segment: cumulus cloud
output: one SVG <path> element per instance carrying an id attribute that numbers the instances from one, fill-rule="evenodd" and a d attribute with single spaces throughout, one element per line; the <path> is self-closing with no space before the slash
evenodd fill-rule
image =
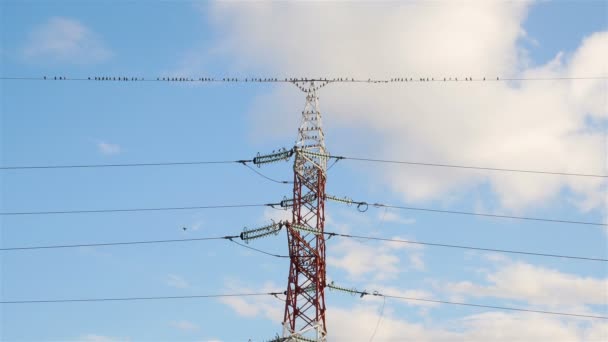
<path id="1" fill-rule="evenodd" d="M 102 62 L 108 59 L 112 56 L 112 52 L 106 47 L 101 38 L 82 23 L 74 19 L 59 17 L 53 17 L 43 24 L 37 27 L 30 32 L 28 39 L 23 48 L 23 56 L 29 61 L 36 61 L 81 64 L 92 64 Z"/>
<path id="2" fill-rule="evenodd" d="M 405 310 L 412 305 L 433 307 L 438 304 L 420 304 L 420 302 L 391 300 L 387 300 L 383 315 L 373 341 L 451 341 L 570 341 L 603 341 L 608 335 L 608 324 L 596 321 L 578 320 L 566 320 L 544 315 L 528 313 L 509 313 L 489 311 L 483 313 L 466 315 L 462 318 L 450 319 L 440 323 L 432 321 L 425 323 L 418 323 L 402 318 Z M 367 341 L 372 335 L 380 316 L 378 305 L 369 305 L 373 302 L 379 304 L 377 297 L 367 296 L 361 301 L 350 307 L 329 306 L 327 310 L 327 323 L 330 328 L 330 339 L 338 341 Z M 221 301 L 230 306 L 239 316 L 251 318 L 263 318 L 276 322 L 281 319 L 277 309 L 283 307 L 275 300 L 267 303 L 263 298 L 246 298 L 236 306 L 234 301 Z M 407 291 L 385 288 L 386 293 L 421 298 L 433 298 L 425 291 Z M 268 291 L 266 286 L 263 291 Z"/>
<path id="3" fill-rule="evenodd" d="M 411 269 L 420 270 L 424 269 L 424 263 L 420 251 L 422 246 L 391 242 L 387 242 L 379 244 L 371 244 L 364 243 L 351 239 L 344 239 L 334 245 L 331 250 L 326 259 L 328 266 L 343 270 L 348 274 L 350 278 L 355 280 L 372 279 L 376 281 L 387 280 L 395 278 L 401 273 Z M 413 253 L 404 255 L 398 251 L 403 249 Z M 409 258 L 409 264 L 403 261 L 403 257 Z"/>
<path id="4" fill-rule="evenodd" d="M 276 298 L 269 296 L 259 296 L 250 298 L 240 297 L 230 297 L 220 298 L 219 301 L 233 309 L 239 316 L 250 318 L 265 318 L 275 322 L 281 322 L 283 318 L 283 313 L 284 307 L 277 305 L 279 302 Z M 237 282 L 226 282 L 226 287 L 232 291 L 237 292 L 242 292 L 246 293 L 253 292 L 273 292 L 282 287 L 269 282 L 263 285 L 259 291 L 253 291 L 250 287 L 244 286 Z"/>
<path id="5" fill-rule="evenodd" d="M 562 308 L 567 307 L 584 309 L 585 305 L 607 305 L 608 279 L 602 279 L 590 277 L 584 277 L 573 274 L 565 273 L 552 269 L 520 262 L 510 262 L 505 264 L 501 262 L 496 271 L 486 274 L 487 285 L 476 284 L 469 281 L 455 282 L 441 285 L 442 289 L 451 294 L 464 297 L 487 297 L 500 298 L 523 301 L 537 306 L 541 305 L 545 306 Z"/>
<path id="6" fill-rule="evenodd" d="M 104 142 L 103 141 L 97 143 L 98 151 L 102 154 L 107 156 L 120 154 L 121 150 L 120 146 L 121 145 Z"/>
<path id="7" fill-rule="evenodd" d="M 576 51 L 561 54 L 543 65 L 532 65 L 518 43 L 526 34 L 522 27 L 530 2 L 487 1 L 483 2 L 418 2 L 373 4 L 367 3 L 311 3 L 251 4 L 215 3 L 210 5 L 215 24 L 223 34 L 216 48 L 233 62 L 234 69 L 243 72 L 267 72 L 283 76 L 414 77 L 549 77 L 606 76 L 608 32 L 596 33 L 585 39 Z M 338 136 L 330 150 L 391 159 L 572 172 L 606 173 L 602 129 L 608 117 L 605 95 L 608 91 L 606 80 L 520 82 L 417 83 L 377 85 L 357 84 L 330 85 L 322 90 L 321 97 L 327 129 L 342 127 L 354 130 L 366 145 L 342 143 Z M 602 207 L 606 182 L 600 179 L 448 170 L 435 168 L 389 166 L 381 170 L 385 177 L 376 177 L 377 181 L 401 195 L 404 200 L 411 202 L 455 199 L 467 192 L 486 185 L 497 199 L 497 209 L 516 211 L 547 205 L 553 200 L 566 197 L 583 211 Z M 251 117 L 259 136 L 291 138 L 303 97 L 294 88 L 279 87 L 261 96 L 252 104 Z M 293 112 L 293 118 L 283 114 Z"/>

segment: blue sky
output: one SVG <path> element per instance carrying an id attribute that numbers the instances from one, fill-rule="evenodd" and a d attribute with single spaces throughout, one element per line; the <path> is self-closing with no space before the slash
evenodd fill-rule
<path id="1" fill-rule="evenodd" d="M 236 77 L 333 76 L 382 77 L 393 75 L 566 77 L 606 75 L 608 5 L 603 1 L 492 2 L 322 3 L 308 4 L 76 1 L 2 1 L 1 76 L 193 76 Z M 3 166 L 245 159 L 293 144 L 304 97 L 295 86 L 266 84 L 226 84 L 39 82 L 3 80 L 1 84 L 1 162 Z M 339 155 L 606 174 L 606 80 L 477 84 L 331 85 L 320 91 L 328 150 Z M 421 248 L 334 238 L 328 241 L 328 277 L 340 285 L 416 297 L 608 316 L 606 263 L 481 253 L 430 247 Z M 8 252 L 0 253 L 1 300 L 185 295 L 278 290 L 286 288 L 288 261 L 259 254 L 224 241 Z M 280 333 L 283 303 L 271 297 L 239 300 L 194 300 L 0 305 L 0 339 L 11 341 L 262 341 Z M 327 193 L 371 201 L 442 209 L 606 222 L 606 181 L 557 176 L 512 174 L 340 162 L 328 174 Z M 0 171 L 1 212 L 180 206 L 275 202 L 290 194 L 290 186 L 268 182 L 240 165 Z M 606 232 L 598 227 L 468 217 L 371 208 L 365 213 L 331 202 L 325 230 L 389 238 L 398 237 L 423 241 L 607 258 Z M 238 234 L 243 228 L 263 225 L 283 214 L 267 208 L 192 211 L 1 217 L 1 247 L 202 237 Z M 606 322 L 388 300 L 374 340 L 600 340 L 608 338 Z M 329 341 L 369 340 L 380 314 L 381 301 L 327 292 Z M 287 251 L 285 234 L 253 242 L 252 246 L 284 255 Z M 276 163 L 259 170 L 277 179 L 291 179 L 290 163 Z"/>

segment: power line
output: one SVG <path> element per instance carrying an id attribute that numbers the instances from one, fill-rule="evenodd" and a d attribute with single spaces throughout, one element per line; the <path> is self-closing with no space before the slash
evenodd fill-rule
<path id="1" fill-rule="evenodd" d="M 222 294 L 198 295 L 168 296 L 138 297 L 125 297 L 103 298 L 90 298 L 68 299 L 29 300 L 0 301 L 0 304 L 29 304 L 52 303 L 86 302 L 97 302 L 120 301 L 132 301 L 155 300 L 193 299 L 214 298 L 237 297 L 242 297 L 265 296 L 269 295 L 273 296 L 285 293 L 283 292 L 267 292 L 265 293 L 244 293 Z"/>
<path id="2" fill-rule="evenodd" d="M 395 164 L 414 165 L 422 166 L 441 167 L 447 168 L 470 169 L 492 171 L 539 174 L 559 175 L 570 176 L 585 177 L 608 178 L 608 175 L 584 173 L 574 173 L 540 170 L 519 169 L 487 167 L 466 165 L 448 164 L 405 161 L 377 159 L 340 156 L 330 156 L 330 158 L 334 158 L 338 160 L 348 160 L 370 162 Z"/>
<path id="3" fill-rule="evenodd" d="M 512 311 L 527 312 L 544 314 L 564 316 L 580 317 L 584 318 L 603 319 L 607 321 L 608 317 L 604 316 L 600 316 L 580 314 L 561 312 L 539 310 L 519 308 L 500 306 L 486 305 L 469 303 L 459 302 L 440 300 L 436 300 L 419 298 L 390 295 L 377 294 L 383 297 L 396 299 L 427 302 L 433 303 L 454 305 L 474 307 L 495 309 Z"/>
<path id="4" fill-rule="evenodd" d="M 0 216 L 34 215 L 44 215 L 67 214 L 80 214 L 103 213 L 132 212 L 162 211 L 194 210 L 211 209 L 239 208 L 256 207 L 269 207 L 278 206 L 278 203 L 269 203 L 267 204 L 246 204 L 224 205 L 195 206 L 179 207 L 168 207 L 146 208 L 115 209 L 80 210 L 45 211 L 15 212 L 0 212 Z"/>
<path id="5" fill-rule="evenodd" d="M 22 300 L 4 301 L 0 301 L 0 304 L 31 304 L 54 303 L 94 302 L 127 301 L 160 300 L 189 299 L 217 298 L 236 297 L 271 296 L 275 297 L 286 292 L 276 291 L 274 292 L 244 293 L 222 294 L 198 295 L 170 296 L 136 297 L 91 298 L 65 299 Z M 387 295 L 376 292 L 370 293 L 364 291 L 346 290 L 347 292 L 363 296 L 368 295 L 379 296 L 387 298 L 415 301 L 419 301 L 443 304 L 466 306 L 484 308 L 536 313 L 555 315 L 600 319 L 608 319 L 606 316 L 600 316 L 569 313 L 550 311 L 526 309 L 500 306 L 486 305 L 449 301 L 391 295 Z M 330 288 L 340 290 L 344 289 L 329 285 Z"/>
<path id="6" fill-rule="evenodd" d="M 608 262 L 608 259 L 603 258 L 599 258 L 575 256 L 556 254 L 541 253 L 525 251 L 517 251 L 513 250 L 497 249 L 460 245 L 456 245 L 409 240 L 384 238 L 337 233 L 329 232 L 325 232 L 326 235 L 339 237 L 382 241 L 400 243 L 432 246 L 437 247 L 441 247 L 461 249 L 485 251 L 513 254 L 531 255 L 536 256 L 559 258 L 593 261 Z"/>
<path id="7" fill-rule="evenodd" d="M 215 240 L 228 240 L 242 247 L 247 248 L 266 255 L 281 258 L 289 258 L 289 256 L 272 253 L 234 241 L 241 235 L 230 235 L 226 236 L 176 239 L 154 240 L 128 241 L 101 243 L 72 244 L 29 246 L 0 248 L 0 251 L 18 251 L 33 250 L 90 247 L 122 246 L 129 245 L 158 244 L 202 241 Z M 408 244 L 425 245 L 439 247 L 486 251 L 547 257 L 571 259 L 593 261 L 608 262 L 608 259 L 557 254 L 540 253 L 536 252 L 486 248 L 482 247 L 456 245 L 398 239 L 394 239 L 338 233 L 334 232 L 324 232 L 325 235 L 338 237 L 382 241 Z"/>
<path id="8" fill-rule="evenodd" d="M 570 220 L 553 219 L 533 217 L 519 216 L 506 215 L 492 214 L 469 212 L 464 211 L 442 210 L 437 209 L 413 207 L 390 205 L 378 203 L 374 203 L 373 206 L 379 207 L 383 207 L 406 210 L 430 212 L 452 214 L 486 217 L 506 219 L 528 220 L 535 221 L 558 223 L 571 224 L 587 225 L 600 226 L 608 226 L 607 223 Z"/>
<path id="9" fill-rule="evenodd" d="M 494 309 L 513 311 L 546 314 L 553 315 L 588 318 L 608 320 L 608 316 L 601 316 L 581 314 L 562 312 L 520 308 L 500 306 L 469 303 L 451 301 L 430 299 L 383 294 L 377 291 L 371 293 L 366 291 L 359 291 L 355 289 L 350 289 L 336 286 L 332 283 L 328 285 L 328 288 L 347 293 L 360 295 L 361 298 L 367 295 L 388 298 L 404 300 L 427 302 L 432 303 L 454 305 Z"/>
<path id="10" fill-rule="evenodd" d="M 165 166 L 177 166 L 196 165 L 219 164 L 248 163 L 254 160 L 234 160 L 232 161 L 202 161 L 180 162 L 168 162 L 146 163 L 135 163 L 113 164 L 86 164 L 64 165 L 51 165 L 29 166 L 0 166 L 0 170 L 17 170 L 40 169 L 61 169 L 84 168 L 102 168 L 125 167 L 142 167 Z"/>
<path id="11" fill-rule="evenodd" d="M 361 212 L 366 212 L 369 206 L 371 205 L 378 208 L 388 208 L 436 213 L 453 214 L 475 216 L 508 219 L 527 220 L 545 222 L 569 224 L 591 225 L 596 226 L 608 226 L 608 223 L 580 221 L 574 220 L 568 220 L 522 216 L 505 215 L 481 213 L 463 211 L 447 210 L 428 208 L 401 206 L 378 203 L 370 203 L 363 201 L 357 201 L 347 198 L 343 198 L 327 195 L 327 199 L 338 202 L 344 203 L 348 205 L 357 204 L 357 209 Z"/>
<path id="12" fill-rule="evenodd" d="M 293 182 L 276 180 L 268 177 L 251 168 L 247 163 L 254 162 L 250 159 L 248 160 L 209 161 L 158 162 L 146 163 L 101 164 L 85 164 L 63 165 L 50 165 L 8 166 L 0 166 L 0 170 L 30 170 L 53 169 L 92 168 L 136 167 L 176 166 L 200 165 L 215 164 L 242 164 L 248 167 L 261 176 L 276 183 L 291 183 Z M 395 164 L 425 166 L 436 167 L 480 170 L 506 172 L 557 175 L 585 177 L 604 178 L 608 178 L 608 175 L 588 173 L 574 173 L 544 170 L 517 169 L 509 168 L 500 168 L 469 165 L 419 162 L 379 159 L 331 155 L 326 156 L 335 160 L 334 162 L 328 169 L 334 166 L 337 161 L 342 160 L 346 160 L 370 162 Z"/>
<path id="13" fill-rule="evenodd" d="M 117 246 L 131 245 L 150 244 L 175 243 L 184 242 L 204 241 L 215 240 L 229 240 L 240 237 L 236 235 L 234 236 L 212 237 L 192 238 L 176 239 L 154 240 L 133 241 L 119 242 L 98 243 L 76 244 L 53 245 L 37 246 L 14 247 L 0 248 L 0 251 L 19 251 L 28 250 L 51 249 L 76 248 L 83 247 L 94 247 Z"/>

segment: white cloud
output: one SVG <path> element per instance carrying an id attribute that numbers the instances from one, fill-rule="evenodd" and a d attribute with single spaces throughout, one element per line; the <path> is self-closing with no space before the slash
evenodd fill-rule
<path id="1" fill-rule="evenodd" d="M 99 37 L 82 23 L 74 19 L 59 17 L 53 17 L 43 24 L 30 32 L 28 39 L 23 48 L 23 54 L 27 61 L 35 61 L 83 64 L 92 64 L 102 62 L 108 59 L 112 56 L 112 52 L 106 47 Z"/>
<path id="2" fill-rule="evenodd" d="M 255 297 L 230 297 L 220 298 L 219 301 L 229 306 L 240 316 L 250 318 L 258 318 L 262 317 L 270 320 L 274 322 L 282 322 L 283 316 L 284 304 L 280 304 L 279 300 L 271 296 L 257 296 Z M 244 293 L 253 292 L 273 292 L 283 287 L 269 282 L 263 285 L 260 290 L 254 291 L 247 287 L 241 285 L 237 282 L 227 282 L 226 287 L 231 291 Z"/>
<path id="3" fill-rule="evenodd" d="M 442 284 L 441 288 L 448 293 L 461 297 L 490 297 L 524 301 L 537 306 L 542 305 L 552 307 L 566 308 L 568 307 L 580 310 L 585 310 L 584 305 L 606 305 L 608 289 L 608 279 L 601 279 L 589 277 L 582 277 L 577 275 L 560 272 L 556 270 L 519 262 L 505 264 L 502 260 L 498 269 L 486 275 L 486 280 L 490 283 L 486 285 L 481 285 L 466 281 Z"/>
<path id="4" fill-rule="evenodd" d="M 371 279 L 379 281 L 386 280 L 394 278 L 401 273 L 411 269 L 421 270 L 425 267 L 419 252 L 421 246 L 404 244 L 392 242 L 385 242 L 380 244 L 362 243 L 353 239 L 342 239 L 332 247 L 326 259 L 328 266 L 344 270 L 354 280 Z M 397 251 L 402 249 L 406 249 L 415 252 L 407 256 L 411 264 L 403 263 L 401 256 Z"/>
<path id="5" fill-rule="evenodd" d="M 167 276 L 166 283 L 168 286 L 180 289 L 185 289 L 190 288 L 190 286 L 189 282 L 182 277 L 174 274 L 170 274 L 168 275 Z"/>
<path id="6" fill-rule="evenodd" d="M 185 320 L 181 320 L 179 321 L 175 321 L 170 323 L 171 326 L 177 329 L 182 331 L 191 332 L 199 330 L 200 328 L 199 326 L 189 321 Z"/>
<path id="7" fill-rule="evenodd" d="M 77 339 L 79 340 L 77 341 L 88 342 L 123 342 L 130 341 L 130 339 L 129 338 L 117 337 L 113 337 L 100 335 L 92 334 L 86 334 Z"/>
<path id="8" fill-rule="evenodd" d="M 97 143 L 98 151 L 103 154 L 108 156 L 112 155 L 116 155 L 121 153 L 121 149 L 120 145 L 104 142 L 103 141 Z"/>
<path id="9" fill-rule="evenodd" d="M 247 4 L 215 3 L 211 5 L 214 21 L 223 35 L 216 48 L 233 60 L 235 70 L 265 72 L 283 76 L 306 76 L 393 77 L 494 76 L 553 77 L 606 75 L 605 61 L 608 32 L 591 35 L 568 60 L 560 56 L 544 65 L 532 68 L 517 42 L 526 35 L 522 26 L 530 2 L 487 1 L 483 2 L 449 2 L 360 4 L 344 3 L 251 3 Z M 349 84 L 331 85 L 322 90 L 321 98 L 327 128 L 342 126 L 354 129 L 367 144 L 367 149 L 358 144 L 356 149 L 338 139 L 330 150 L 381 158 L 556 171 L 605 173 L 602 132 L 584 118 L 589 115 L 599 120 L 606 120 L 608 113 L 604 100 L 607 81 L 576 81 L 517 82 L 495 82 L 390 84 L 386 85 Z M 599 179 L 523 174 L 514 174 L 408 166 L 377 168 L 384 174 L 376 180 L 402 195 L 403 200 L 414 202 L 459 198 L 466 191 L 487 183 L 497 197 L 500 208 L 516 211 L 535 206 L 545 206 L 551 200 L 566 196 L 583 210 L 601 207 L 606 182 Z M 252 121 L 259 136 L 292 138 L 303 96 L 290 87 L 278 87 L 269 93 L 259 96 L 252 108 Z"/>
<path id="10" fill-rule="evenodd" d="M 415 307 L 420 315 L 426 316 L 429 309 L 436 308 L 446 311 L 450 311 L 450 306 L 424 302 L 392 299 L 387 298 L 383 316 L 373 341 L 402 341 L 405 335 L 409 341 L 476 341 L 480 342 L 495 341 L 604 341 L 608 335 L 608 324 L 597 320 L 567 319 L 532 313 L 511 313 L 488 311 L 464 316 L 460 318 L 442 321 L 428 320 L 424 323 L 416 323 L 402 318 L 405 310 Z M 341 341 L 367 341 L 372 334 L 380 316 L 379 309 L 382 299 L 374 296 L 366 296 L 361 299 L 353 297 L 353 305 L 346 307 L 329 306 L 326 312 L 330 340 Z M 284 304 L 271 297 L 253 297 L 237 301 L 221 299 L 239 315 L 248 318 L 264 318 L 276 323 L 282 321 L 282 310 Z M 422 290 L 406 290 L 395 287 L 383 286 L 380 292 L 392 295 L 417 298 L 433 299 L 432 293 Z M 277 288 L 267 283 L 259 292 L 273 291 Z M 251 288 L 241 288 L 242 291 L 251 291 Z M 373 284 L 368 288 L 377 288 Z"/>

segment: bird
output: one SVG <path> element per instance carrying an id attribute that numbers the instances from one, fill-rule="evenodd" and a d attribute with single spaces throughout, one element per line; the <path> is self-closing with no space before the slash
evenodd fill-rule
<path id="1" fill-rule="evenodd" d="M 182 227 L 182 228 L 185 232 L 187 229 L 187 227 Z"/>

